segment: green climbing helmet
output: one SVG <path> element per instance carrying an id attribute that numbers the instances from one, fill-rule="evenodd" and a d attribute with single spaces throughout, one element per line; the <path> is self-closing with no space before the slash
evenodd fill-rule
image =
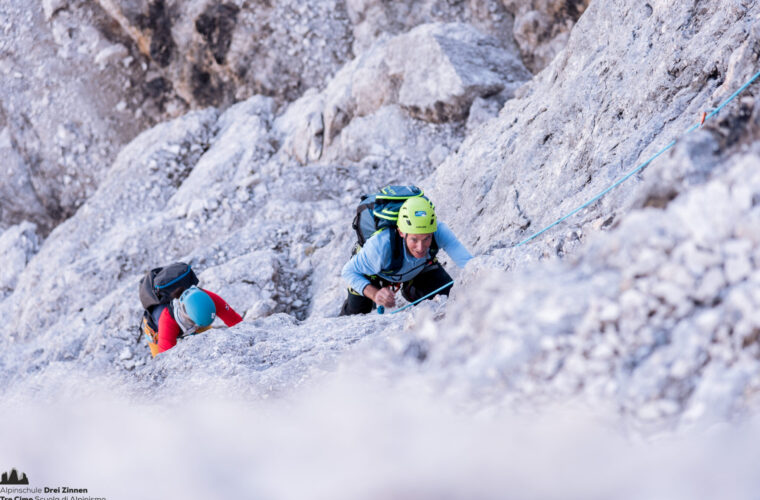
<path id="1" fill-rule="evenodd" d="M 437 220 L 433 203 L 425 197 L 418 196 L 407 199 L 400 208 L 398 218 L 397 225 L 403 233 L 412 234 L 428 234 L 437 231 Z"/>
<path id="2" fill-rule="evenodd" d="M 194 285 L 183 292 L 179 300 L 179 310 L 181 319 L 186 321 L 188 319 L 198 327 L 206 327 L 212 324 L 216 316 L 216 309 L 213 301 L 209 295 Z"/>

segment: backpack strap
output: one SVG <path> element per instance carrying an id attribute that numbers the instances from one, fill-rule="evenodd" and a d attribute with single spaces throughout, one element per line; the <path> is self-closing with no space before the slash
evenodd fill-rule
<path id="1" fill-rule="evenodd" d="M 356 233 L 359 246 L 363 246 L 366 240 L 362 230 L 362 215 L 366 210 L 371 218 L 375 204 L 374 197 L 366 195 L 362 195 L 361 202 L 357 207 L 355 217 L 352 223 L 352 227 Z"/>
<path id="2" fill-rule="evenodd" d="M 394 228 L 390 230 L 391 260 L 389 267 L 381 272 L 384 274 L 391 275 L 400 270 L 403 265 L 404 255 L 404 248 L 403 250 L 404 241 Z"/>
<path id="3" fill-rule="evenodd" d="M 395 229 L 391 230 L 390 242 L 392 252 L 390 266 L 386 269 L 382 270 L 381 273 L 390 276 L 392 276 L 402 268 L 404 257 L 404 240 Z M 425 266 L 435 262 L 439 247 L 434 234 L 432 240 L 429 250 L 430 257 L 429 261 L 424 264 Z"/>
<path id="4" fill-rule="evenodd" d="M 435 261 L 437 253 L 438 253 L 439 249 L 439 247 L 435 238 L 435 234 L 433 234 L 431 245 L 429 249 L 429 253 L 430 255 L 431 261 Z"/>
<path id="5" fill-rule="evenodd" d="M 144 310 L 140 325 L 140 332 L 146 334 L 153 342 L 157 342 L 160 318 L 166 308 L 171 316 L 176 321 L 171 303 L 162 303 Z M 181 332 L 178 338 L 182 336 Z"/>
<path id="6" fill-rule="evenodd" d="M 140 329 L 141 335 L 144 334 L 148 336 L 149 342 L 156 343 L 158 337 L 157 328 L 151 314 L 148 310 L 144 310 L 144 312 L 140 324 Z M 138 340 L 139 343 L 139 337 Z"/>

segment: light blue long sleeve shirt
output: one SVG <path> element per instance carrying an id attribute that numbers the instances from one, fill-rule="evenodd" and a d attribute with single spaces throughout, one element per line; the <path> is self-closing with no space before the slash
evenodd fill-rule
<path id="1" fill-rule="evenodd" d="M 363 294 L 364 289 L 371 281 L 366 277 L 376 275 L 387 281 L 400 283 L 408 281 L 424 270 L 426 262 L 430 259 L 429 251 L 425 258 L 416 258 L 410 254 L 405 244 L 402 245 L 404 254 L 402 267 L 392 276 L 381 273 L 384 268 L 390 265 L 392 259 L 391 234 L 388 229 L 374 235 L 366 241 L 362 249 L 347 262 L 342 271 L 341 275 L 348 282 L 349 286 L 359 294 Z M 439 248 L 443 250 L 453 259 L 457 266 L 464 267 L 473 257 L 444 222 L 439 222 L 434 236 Z"/>

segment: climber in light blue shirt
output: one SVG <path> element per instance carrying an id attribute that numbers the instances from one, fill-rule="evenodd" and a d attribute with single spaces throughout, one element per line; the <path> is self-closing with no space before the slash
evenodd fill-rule
<path id="1" fill-rule="evenodd" d="M 342 307 L 341 315 L 369 313 L 376 304 L 386 307 L 395 307 L 395 292 L 401 287 L 402 294 L 407 301 L 413 302 L 452 281 L 451 277 L 437 261 L 435 257 L 438 250 L 443 248 L 459 267 L 464 267 L 472 256 L 445 223 L 437 223 L 433 204 L 425 197 L 414 197 L 406 200 L 399 210 L 398 228 L 389 228 L 374 234 L 343 268 L 342 276 L 350 286 L 348 296 Z M 448 295 L 450 286 L 438 293 Z"/>

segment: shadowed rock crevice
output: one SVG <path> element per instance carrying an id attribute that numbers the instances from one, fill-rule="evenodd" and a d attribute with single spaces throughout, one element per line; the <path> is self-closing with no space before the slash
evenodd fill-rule
<path id="1" fill-rule="evenodd" d="M 531 0 L 526 2 L 519 0 L 504 0 L 505 6 L 515 16 L 514 29 L 514 37 L 520 49 L 525 64 L 533 73 L 537 73 L 548 65 L 566 44 L 571 30 L 589 5 L 590 0 L 553 0 L 545 1 Z"/>
<path id="2" fill-rule="evenodd" d="M 192 67 L 191 74 L 191 83 L 193 95 L 201 105 L 208 105 L 214 101 L 218 89 L 214 84 L 212 80 L 212 75 L 201 66 L 196 65 Z"/>
<path id="3" fill-rule="evenodd" d="M 75 212 L 77 206 L 62 206 L 61 200 L 62 188 L 60 183 L 51 183 L 43 165 L 44 161 L 41 150 L 42 142 L 29 117 L 24 113 L 20 113 L 11 118 L 0 142 L 0 150 L 5 149 L 4 158 L 8 176 L 16 182 L 0 185 L 0 191 L 3 195 L 3 199 L 0 203 L 0 219 L 14 225 L 28 219 L 38 225 L 41 234 L 46 235 L 57 225 Z M 0 107 L 0 116 L 4 115 L 2 107 Z"/>
<path id="4" fill-rule="evenodd" d="M 753 130 L 753 113 L 757 113 L 754 97 L 746 97 L 739 101 L 738 105 L 731 108 L 729 113 L 725 113 L 714 122 L 705 127 L 714 133 L 717 137 L 722 150 L 733 148 L 741 141 L 746 142 L 750 142 Z"/>
<path id="5" fill-rule="evenodd" d="M 240 8 L 236 5 L 227 3 L 223 4 L 210 5 L 197 19 L 195 23 L 196 30 L 202 35 L 214 57 L 217 64 L 224 64 L 226 55 L 229 50 L 238 15 Z"/>
<path id="6" fill-rule="evenodd" d="M 146 82 L 144 86 L 145 92 L 149 97 L 156 99 L 160 98 L 171 91 L 173 87 L 171 83 L 168 79 L 161 77 L 156 77 Z"/>
<path id="7" fill-rule="evenodd" d="M 555 16 L 557 22 L 561 22 L 565 19 L 569 19 L 574 22 L 578 20 L 588 6 L 589 0 L 566 0 L 562 8 L 559 12 L 560 15 Z"/>
<path id="8" fill-rule="evenodd" d="M 166 5 L 165 0 L 156 0 L 149 5 L 148 14 L 142 14 L 137 16 L 137 23 L 140 28 L 144 30 L 150 30 L 151 35 L 150 44 L 150 56 L 160 67 L 166 67 L 171 63 L 177 48 L 171 32 L 174 14 L 170 8 Z"/>

